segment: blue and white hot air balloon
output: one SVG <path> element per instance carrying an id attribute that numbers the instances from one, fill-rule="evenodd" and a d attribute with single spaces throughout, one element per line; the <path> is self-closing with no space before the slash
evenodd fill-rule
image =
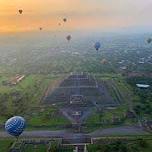
<path id="1" fill-rule="evenodd" d="M 99 50 L 101 46 L 100 42 L 96 42 L 94 46 L 97 51 Z"/>
<path id="2" fill-rule="evenodd" d="M 19 116 L 15 116 L 11 118 L 6 121 L 5 125 L 5 129 L 9 134 L 13 136 L 18 137 L 21 135 L 25 128 L 26 124 L 26 122 L 24 118 Z"/>

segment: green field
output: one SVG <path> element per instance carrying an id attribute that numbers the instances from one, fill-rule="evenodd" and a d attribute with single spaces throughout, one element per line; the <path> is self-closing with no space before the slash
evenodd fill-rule
<path id="1" fill-rule="evenodd" d="M 136 136 L 117 137 L 113 136 L 115 137 L 103 137 L 99 140 L 94 143 L 95 144 L 90 144 L 87 146 L 88 152 L 95 152 L 99 151 L 106 152 L 138 152 L 136 151 L 143 152 L 151 152 L 152 150 L 152 140 L 151 136 L 142 136 L 144 137 Z M 45 152 L 49 149 L 49 145 L 41 144 L 31 145 L 33 144 L 27 144 L 21 149 L 25 152 Z M 0 152 L 8 152 L 10 148 L 13 143 L 13 141 L 9 139 L 0 139 Z M 51 151 L 54 152 L 72 152 L 73 150 L 73 146 L 67 146 L 57 145 L 53 145 Z"/>
<path id="2" fill-rule="evenodd" d="M 0 152 L 8 152 L 8 151 L 11 146 L 13 142 L 12 140 L 6 139 L 7 140 L 0 139 Z"/>
<path id="3" fill-rule="evenodd" d="M 95 109 L 93 113 L 85 122 L 87 125 L 87 130 L 90 131 L 96 130 L 98 128 L 106 128 L 123 125 L 133 125 L 137 123 L 137 119 L 135 118 L 127 118 L 126 115 L 127 111 L 129 111 L 133 109 L 133 104 L 132 102 L 133 100 L 136 96 L 133 95 L 133 92 L 131 88 L 126 82 L 124 78 L 120 75 L 116 74 L 105 74 L 99 75 L 100 74 L 96 75 L 96 77 L 103 82 L 106 86 L 109 92 L 115 101 L 117 101 L 121 104 L 119 106 L 113 109 L 105 109 L 100 111 L 96 110 Z M 116 122 L 114 122 L 114 119 L 116 119 Z"/>
<path id="4" fill-rule="evenodd" d="M 36 146 L 31 145 L 27 145 L 23 148 L 26 149 L 23 151 L 28 152 L 46 152 L 47 150 L 47 146 L 45 145 L 34 145 Z"/>
<path id="5" fill-rule="evenodd" d="M 4 84 L 0 83 L 0 91 L 1 89 L 0 96 L 0 105 L 1 103 L 0 112 L 0 124 L 4 124 L 5 121 L 10 117 L 14 115 L 20 115 L 26 118 L 29 127 L 26 129 L 36 128 L 34 129 L 51 128 L 58 128 L 55 126 L 60 125 L 65 125 L 69 123 L 66 119 L 62 116 L 61 115 L 56 107 L 46 106 L 43 104 L 43 100 L 42 99 L 49 85 L 49 89 L 53 89 L 63 77 L 62 76 L 46 75 L 27 75 L 21 82 L 14 86 L 2 85 Z M 11 76 L 6 75 L 8 76 L 2 77 L 0 78 L 1 82 L 5 80 L 9 80 Z"/>
<path id="6" fill-rule="evenodd" d="M 57 143 L 57 145 L 54 143 L 49 144 L 51 145 L 47 144 L 23 144 L 21 147 L 20 144 L 19 145 L 20 148 L 18 148 L 18 144 L 13 140 L 9 139 L 0 139 L 0 152 L 9 152 L 10 149 L 15 148 L 16 148 L 21 150 L 21 152 L 47 152 L 49 148 L 50 150 L 50 152 L 73 152 L 73 146 L 68 146 L 58 145 Z M 22 143 L 23 142 L 18 141 L 20 142 L 18 143 Z M 13 146 L 14 144 L 15 146 L 15 147 Z"/>
<path id="7" fill-rule="evenodd" d="M 45 107 L 47 108 L 42 108 L 42 110 L 38 112 L 37 110 L 34 114 L 34 112 L 33 110 L 33 114 L 31 114 L 27 120 L 28 122 L 28 128 L 26 129 L 35 129 L 33 130 L 42 129 L 51 129 L 53 130 L 62 129 L 64 125 L 66 125 L 70 124 L 70 122 L 58 112 L 58 109 L 54 107 Z"/>
<path id="8" fill-rule="evenodd" d="M 99 151 L 106 152 L 133 152 L 151 152 L 152 150 L 152 139 L 135 139 L 137 140 L 125 142 L 121 141 L 114 141 L 111 143 L 105 144 L 107 143 L 101 144 L 93 144 L 88 146 L 88 152 L 95 152 Z"/>
<path id="9" fill-rule="evenodd" d="M 48 128 L 53 130 L 62 128 L 60 127 L 71 124 L 66 118 L 62 116 L 58 109 L 58 107 L 50 106 L 43 104 L 42 99 L 48 87 L 53 90 L 64 77 L 63 75 L 49 75 L 35 74 L 33 75 L 28 75 L 18 84 L 14 86 L 6 86 L 1 83 L 5 80 L 9 80 L 11 76 L 6 75 L 0 78 L 0 90 L 4 90 L 0 94 L 0 98 L 3 100 L 0 100 L 2 106 L 0 108 L 1 109 L 0 124 L 3 124 L 10 116 L 15 115 L 20 115 L 25 117 L 28 125 L 27 129 L 30 130 L 48 129 Z M 120 100 L 121 106 L 113 110 L 106 110 L 103 112 L 101 112 L 94 110 L 92 116 L 88 118 L 85 123 L 87 124 L 87 130 L 91 131 L 98 128 L 102 127 L 104 128 L 113 126 L 112 122 L 114 116 L 122 121 L 117 125 L 130 125 L 136 123 L 136 120 L 132 119 L 125 119 L 124 116 L 128 109 L 132 108 L 132 100 L 134 97 L 131 89 L 124 79 L 120 74 L 114 74 L 106 73 L 104 74 L 97 74 L 95 75 L 97 79 L 103 81 L 114 100 Z M 6 108 L 4 112 L 4 107 Z M 3 103 L 5 100 L 5 104 Z"/>

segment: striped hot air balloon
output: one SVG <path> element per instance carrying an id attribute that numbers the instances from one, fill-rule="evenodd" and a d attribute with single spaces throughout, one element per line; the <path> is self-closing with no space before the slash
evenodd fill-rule
<path id="1" fill-rule="evenodd" d="M 19 137 L 21 135 L 25 128 L 26 124 L 25 119 L 23 117 L 17 116 L 15 116 L 11 118 L 6 121 L 5 126 L 5 130 L 11 135 L 15 137 Z"/>

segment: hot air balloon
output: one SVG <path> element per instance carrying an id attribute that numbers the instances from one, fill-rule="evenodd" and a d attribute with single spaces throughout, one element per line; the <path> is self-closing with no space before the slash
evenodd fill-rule
<path id="1" fill-rule="evenodd" d="M 18 10 L 21 15 L 23 12 L 23 10 L 21 9 L 19 10 Z"/>
<path id="2" fill-rule="evenodd" d="M 105 59 L 102 59 L 101 64 L 107 64 L 109 62 Z"/>
<path id="3" fill-rule="evenodd" d="M 67 19 L 65 18 L 62 19 L 64 20 L 62 21 L 67 22 Z"/>
<path id="4" fill-rule="evenodd" d="M 101 46 L 100 42 L 96 42 L 94 46 L 97 51 L 99 50 Z"/>
<path id="5" fill-rule="evenodd" d="M 150 44 L 152 42 L 152 38 L 148 38 L 150 39 L 147 39 L 147 43 Z"/>
<path id="6" fill-rule="evenodd" d="M 15 116 L 11 118 L 6 121 L 5 126 L 5 130 L 11 135 L 18 138 L 22 133 L 24 131 L 26 124 L 25 119 L 23 117 L 17 116 Z"/>
<path id="7" fill-rule="evenodd" d="M 43 28 L 41 27 L 39 28 L 40 32 Z"/>
<path id="8" fill-rule="evenodd" d="M 69 41 L 70 41 L 72 37 L 70 36 L 72 35 L 69 35 L 65 38 Z"/>

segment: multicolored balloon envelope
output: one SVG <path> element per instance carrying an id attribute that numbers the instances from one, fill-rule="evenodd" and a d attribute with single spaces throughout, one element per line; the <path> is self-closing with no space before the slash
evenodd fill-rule
<path id="1" fill-rule="evenodd" d="M 26 122 L 24 118 L 19 116 L 15 116 L 11 118 L 6 121 L 5 126 L 5 130 L 11 135 L 17 137 L 21 135 L 25 128 L 26 124 Z"/>
<path id="2" fill-rule="evenodd" d="M 100 42 L 96 42 L 94 46 L 97 51 L 99 50 L 101 46 Z"/>

